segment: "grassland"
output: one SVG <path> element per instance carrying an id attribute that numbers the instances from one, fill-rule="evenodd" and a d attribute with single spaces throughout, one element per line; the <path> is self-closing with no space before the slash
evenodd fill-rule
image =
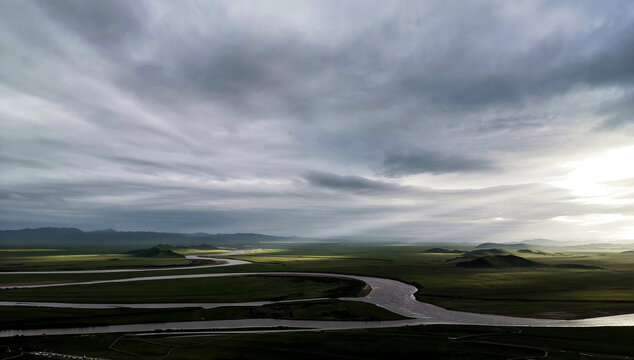
<path id="1" fill-rule="evenodd" d="M 163 309 L 131 309 L 127 308 L 105 309 L 82 309 L 11 307 L 0 307 L 0 329 L 28 329 L 89 326 L 186 321 L 240 319 L 253 318 L 271 318 L 295 320 L 354 320 L 365 321 L 388 320 L 398 320 L 404 318 L 369 303 L 350 301 L 333 300 L 304 301 L 292 303 L 276 304 L 254 307 L 250 306 L 238 307 L 221 307 L 209 309 L 197 308 Z"/>
<path id="2" fill-rule="evenodd" d="M 211 359 L 345 359 L 427 358 L 432 359 L 478 359 L 541 358 L 546 351 L 550 360 L 593 359 L 625 359 L 634 352 L 631 340 L 633 334 L 631 328 L 574 329 L 533 328 L 517 329 L 465 326 L 418 326 L 405 328 L 327 332 L 252 334 L 233 334 L 181 337 L 171 334 L 161 334 L 157 336 L 141 336 L 113 334 L 90 336 L 64 336 L 0 339 L 0 358 L 7 358 L 25 352 L 46 350 L 53 353 L 79 355 L 113 359 L 126 359 L 141 358 L 150 360 Z M 27 354 L 24 359 L 37 358 Z"/>
<path id="3" fill-rule="evenodd" d="M 458 310 L 539 317 L 572 318 L 634 312 L 634 256 L 605 251 L 579 251 L 509 252 L 546 265 L 538 267 L 459 268 L 447 261 L 459 254 L 425 253 L 426 246 L 339 246 L 331 244 L 263 250 L 233 257 L 253 261 L 253 264 L 227 268 L 190 269 L 185 266 L 168 274 L 277 271 L 321 272 L 366 275 L 393 278 L 417 285 L 419 300 Z M 25 352 L 33 350 L 116 359 L 142 358 L 147 359 L 354 359 L 415 358 L 450 359 L 506 359 L 516 357 L 540 358 L 547 350 L 549 359 L 623 359 L 634 353 L 631 343 L 634 332 L 631 328 L 554 329 L 542 328 L 515 329 L 465 326 L 421 326 L 408 328 L 309 333 L 235 334 L 188 337 L 165 334 L 150 336 L 121 335 L 65 336 L 0 339 L 0 360 L 19 355 L 21 359 L 42 358 Z M 64 301 L 72 302 L 231 302 L 349 296 L 358 294 L 363 284 L 351 280 L 299 277 L 248 276 L 244 277 L 169 280 L 0 291 L 0 300 Z M 157 310 L 133 309 L 88 310 L 0 307 L 0 328 L 36 328 L 156 322 L 258 318 L 334 320 L 386 320 L 400 317 L 366 303 L 325 300 L 251 307 L 199 308 Z M 190 261 L 178 258 L 138 257 L 115 251 L 100 253 L 91 250 L 0 251 L 0 270 L 21 270 L 98 269 L 188 265 Z M 167 275 L 165 271 L 150 271 L 141 273 L 69 274 L 0 274 L 0 284 L 7 285 L 115 279 L 137 276 Z M 180 254 L 201 253 L 221 257 L 226 251 L 211 250 L 177 249 Z M 563 264 L 578 264 L 602 269 L 575 269 L 554 267 Z"/>
<path id="4" fill-rule="evenodd" d="M 419 292 L 415 295 L 421 300 L 452 309 L 488 313 L 557 318 L 576 318 L 634 312 L 634 257 L 608 251 L 545 251 L 545 254 L 510 251 L 516 255 L 551 266 L 533 268 L 456 268 L 454 264 L 444 261 L 454 258 L 456 254 L 424 253 L 431 246 L 345 246 L 329 244 L 264 250 L 233 257 L 253 261 L 254 264 L 228 268 L 190 269 L 184 267 L 169 274 L 268 271 L 307 271 L 367 275 L 393 278 L 417 285 Z M 117 273 L 113 274 L 92 274 L 0 275 L 1 285 L 80 281 L 127 277 L 131 274 Z M 95 257 L 73 258 L 73 267 L 91 267 L 100 268 L 111 266 L 111 257 L 121 257 L 113 253 Z M 50 253 L 28 254 L 30 268 L 69 266 L 62 261 L 55 265 L 50 264 Z M 172 259 L 133 258 L 129 260 L 139 267 L 146 262 L 155 265 L 163 261 L 176 261 Z M 603 268 L 599 270 L 557 268 L 553 266 L 570 263 Z M 1 254 L 0 265 L 24 257 L 24 253 Z M 163 271 L 143 272 L 144 276 L 165 274 Z M 191 253 L 196 250 L 180 249 L 177 251 Z M 451 246 L 465 251 L 471 248 Z M 82 255 L 77 253 L 57 255 Z"/>
<path id="5" fill-rule="evenodd" d="M 338 248 L 282 249 L 265 253 L 248 254 L 240 257 L 257 263 L 243 268 L 261 271 L 283 270 L 288 271 L 317 271 L 367 275 L 393 278 L 414 284 L 419 288 L 418 299 L 452 309 L 488 313 L 556 318 L 577 318 L 634 312 L 634 257 L 611 252 L 589 251 L 547 255 L 537 254 L 514 253 L 550 266 L 541 268 L 456 268 L 453 264 L 444 261 L 454 258 L 456 254 L 425 254 L 425 246 L 387 246 L 379 247 L 343 246 Z M 600 270 L 557 268 L 553 266 L 570 263 L 600 267 Z"/>
<path id="6" fill-rule="evenodd" d="M 234 277 L 180 279 L 80 285 L 75 285 L 51 288 L 4 289 L 0 293 L 0 301 L 44 301 L 86 303 L 158 303 L 181 302 L 231 302 L 287 300 L 330 297 L 330 298 L 356 296 L 361 292 L 366 284 L 357 280 L 322 277 L 288 276 L 242 276 Z"/>
<path id="7" fill-rule="evenodd" d="M 192 262 L 183 258 L 165 257 L 144 258 L 122 253 L 92 253 L 92 250 L 81 251 L 77 250 L 70 251 L 59 250 L 54 253 L 40 249 L 36 249 L 33 251 L 25 251 L 23 250 L 11 252 L 4 250 L 0 252 L 0 272 L 5 271 L 38 271 L 61 270 L 90 270 L 105 269 L 128 268 L 151 267 L 182 266 L 191 264 Z"/>

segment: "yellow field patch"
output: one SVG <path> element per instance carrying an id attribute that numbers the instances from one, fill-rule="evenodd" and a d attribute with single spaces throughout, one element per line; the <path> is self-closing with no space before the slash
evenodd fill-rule
<path id="1" fill-rule="evenodd" d="M 201 249 L 190 248 L 186 249 L 177 249 L 173 251 L 175 252 L 182 255 L 199 254 L 222 254 L 230 252 L 230 250 L 218 249 Z"/>
<path id="2" fill-rule="evenodd" d="M 113 258 L 127 258 L 132 256 L 123 254 L 82 254 L 78 255 L 51 255 L 31 257 L 25 257 L 22 259 L 41 262 L 49 262 L 72 261 L 98 261 L 107 260 Z"/>
<path id="3" fill-rule="evenodd" d="M 329 260 L 344 259 L 349 257 L 337 255 L 319 256 L 312 256 L 290 255 L 286 256 L 280 255 L 282 256 L 264 256 L 246 257 L 250 260 L 256 262 L 287 262 L 310 261 L 318 261 Z"/>
<path id="4" fill-rule="evenodd" d="M 0 252 L 50 252 L 63 251 L 63 249 L 0 249 Z"/>

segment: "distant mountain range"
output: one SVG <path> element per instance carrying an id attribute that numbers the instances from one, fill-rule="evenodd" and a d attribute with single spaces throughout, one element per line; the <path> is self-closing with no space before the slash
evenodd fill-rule
<path id="1" fill-rule="evenodd" d="M 500 243 L 488 242 L 479 244 L 474 248 L 483 249 L 493 249 L 491 248 L 518 250 L 521 249 L 548 248 L 556 249 L 558 248 L 567 249 L 585 250 L 608 249 L 615 249 L 627 247 L 633 244 L 615 243 L 587 243 L 583 244 L 545 239 L 533 239 L 529 240 L 524 240 L 520 242 L 508 242 Z"/>
<path id="2" fill-rule="evenodd" d="M 217 247 L 242 248 L 253 247 L 269 247 L 273 244 L 288 246 L 312 244 L 336 243 L 338 244 L 367 243 L 386 244 L 390 241 L 379 241 L 375 238 L 366 239 L 360 238 L 321 239 L 300 237 L 282 237 L 254 233 L 212 234 L 200 232 L 196 233 L 181 233 L 142 231 L 119 231 L 111 229 L 92 231 L 85 231 L 75 228 L 42 227 L 16 230 L 0 230 L 0 248 L 7 247 L 114 247 L 137 248 L 162 244 L 168 244 L 176 246 L 194 246 L 207 245 Z M 631 244 L 594 243 L 590 244 L 576 245 L 564 242 L 545 239 L 532 239 L 519 242 L 494 243 L 489 242 L 476 245 L 475 249 L 502 249 L 513 250 L 543 248 L 592 249 L 627 249 Z M 461 250 L 453 250 L 437 247 L 426 252 L 434 252 L 461 253 Z"/>
<path id="3" fill-rule="evenodd" d="M 573 245 L 571 244 L 554 240 L 538 238 L 539 239 L 522 240 L 524 241 L 515 242 L 495 243 L 491 242 L 483 243 L 478 245 L 477 248 L 495 248 L 518 249 L 536 247 L 565 247 Z"/>
<path id="4" fill-rule="evenodd" d="M 54 247 L 91 247 L 95 246 L 114 247 L 135 247 L 160 244 L 185 245 L 199 245 L 203 244 L 223 247 L 254 247 L 263 242 L 278 242 L 301 241 L 301 238 L 287 237 L 281 237 L 250 233 L 218 234 L 197 233 L 193 234 L 181 233 L 173 233 L 142 231 L 117 231 L 112 229 L 95 231 L 85 231 L 75 228 L 63 228 L 43 227 L 43 228 L 12 230 L 0 230 L 0 247 L 33 247 L 37 246 Z"/>

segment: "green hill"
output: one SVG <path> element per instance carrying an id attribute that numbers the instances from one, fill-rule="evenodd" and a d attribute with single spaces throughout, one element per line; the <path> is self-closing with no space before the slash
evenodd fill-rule
<path id="1" fill-rule="evenodd" d="M 464 257 L 475 257 L 491 255 L 510 255 L 510 252 L 505 250 L 496 248 L 491 248 L 493 249 L 480 249 L 471 251 L 464 254 Z"/>
<path id="2" fill-rule="evenodd" d="M 167 245 L 159 245 L 154 247 L 147 249 L 134 250 L 129 252 L 128 253 L 134 256 L 139 257 L 177 257 L 182 258 L 185 256 L 175 253 L 174 251 L 170 250 L 171 246 Z"/>
<path id="3" fill-rule="evenodd" d="M 464 268 L 497 268 L 520 267 L 530 267 L 532 268 L 545 266 L 546 265 L 514 255 L 487 255 L 485 256 L 479 257 L 472 260 L 464 261 L 458 263 L 454 266 Z"/>
<path id="4" fill-rule="evenodd" d="M 454 253 L 459 254 L 463 253 L 463 251 L 457 250 L 451 250 L 443 248 L 430 248 L 432 249 L 425 250 L 424 253 L 447 253 L 449 254 Z"/>
<path id="5" fill-rule="evenodd" d="M 493 248 L 502 249 L 508 249 L 515 250 L 532 247 L 530 245 L 523 243 L 492 243 L 488 242 L 490 243 L 481 243 L 474 248 L 479 249 L 495 249 Z"/>
<path id="6" fill-rule="evenodd" d="M 463 253 L 462 256 L 446 260 L 444 262 L 452 263 L 456 263 L 468 261 L 484 256 L 501 255 L 511 255 L 511 253 L 505 250 L 499 249 L 479 249 Z"/>

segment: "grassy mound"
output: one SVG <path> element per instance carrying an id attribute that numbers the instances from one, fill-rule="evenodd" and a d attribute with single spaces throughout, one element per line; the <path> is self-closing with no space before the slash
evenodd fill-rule
<path id="1" fill-rule="evenodd" d="M 465 257 L 477 257 L 481 256 L 498 255 L 508 255 L 512 254 L 508 251 L 503 249 L 494 248 L 492 249 L 480 249 L 471 251 L 464 254 Z"/>
<path id="2" fill-rule="evenodd" d="M 179 258 L 183 258 L 184 256 L 179 254 L 172 251 L 170 246 L 160 245 L 147 249 L 133 250 L 128 253 L 132 255 L 138 257 L 160 257 L 164 258 L 166 257 Z"/>
<path id="3" fill-rule="evenodd" d="M 463 253 L 463 251 L 457 250 L 451 250 L 444 248 L 430 248 L 432 249 L 425 250 L 424 253 L 455 253 L 459 254 Z"/>
<path id="4" fill-rule="evenodd" d="M 497 268 L 520 267 L 540 267 L 544 266 L 543 264 L 514 255 L 487 255 L 485 256 L 479 257 L 472 260 L 464 261 L 458 263 L 454 266 L 465 268 Z"/>
<path id="5" fill-rule="evenodd" d="M 502 249 L 480 249 L 471 251 L 467 252 L 464 252 L 462 256 L 446 260 L 443 262 L 454 263 L 469 262 L 483 256 L 509 255 L 513 255 L 510 252 Z"/>

